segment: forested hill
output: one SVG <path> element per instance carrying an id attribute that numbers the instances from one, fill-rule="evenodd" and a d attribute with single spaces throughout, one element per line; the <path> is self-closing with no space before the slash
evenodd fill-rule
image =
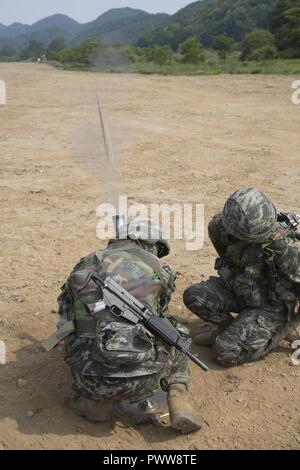
<path id="1" fill-rule="evenodd" d="M 18 49 L 22 49 L 27 47 L 31 41 L 39 41 L 44 47 L 48 47 L 51 42 L 55 39 L 63 39 L 66 45 L 75 45 L 84 40 L 91 39 L 102 39 L 108 41 L 115 41 L 127 44 L 137 41 L 140 36 L 146 32 L 152 30 L 157 26 L 164 24 L 170 17 L 166 14 L 151 14 L 138 9 L 126 8 L 119 8 L 110 10 L 101 15 L 95 20 L 85 24 L 79 23 L 66 15 L 58 14 L 47 17 L 31 25 L 17 23 L 7 26 L 0 24 L 0 46 L 8 46 Z"/>
<path id="2" fill-rule="evenodd" d="M 268 29 L 269 16 L 277 1 L 278 0 L 201 0 L 193 3 L 182 9 L 170 18 L 168 22 L 164 25 L 144 34 L 138 41 L 138 45 L 143 47 L 158 44 L 163 45 L 167 44 L 171 45 L 174 50 L 188 37 L 192 35 L 198 37 L 206 48 L 210 46 L 218 35 L 226 34 L 231 37 L 236 41 L 240 41 L 244 38 L 245 34 L 257 28 Z"/>

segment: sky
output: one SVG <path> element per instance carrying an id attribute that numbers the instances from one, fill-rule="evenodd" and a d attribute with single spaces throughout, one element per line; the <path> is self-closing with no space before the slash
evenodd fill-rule
<path id="1" fill-rule="evenodd" d="M 96 19 L 102 13 L 112 8 L 129 7 L 140 9 L 153 13 L 163 12 L 172 14 L 188 4 L 192 3 L 193 0 L 0 0 L 0 23 L 7 25 L 16 22 L 31 24 L 45 17 L 58 13 L 65 14 L 82 23 Z"/>

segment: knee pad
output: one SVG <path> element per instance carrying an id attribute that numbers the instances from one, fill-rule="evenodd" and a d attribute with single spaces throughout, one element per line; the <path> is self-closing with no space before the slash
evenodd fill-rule
<path id="1" fill-rule="evenodd" d="M 204 283 L 201 283 L 193 285 L 190 288 L 186 289 L 183 295 L 183 301 L 185 305 L 188 309 L 192 310 L 195 305 L 200 306 L 205 308 L 207 301 L 208 294 L 208 290 Z"/>
<path id="2" fill-rule="evenodd" d="M 213 355 L 215 359 L 218 364 L 224 367 L 232 367 L 238 365 L 240 360 L 241 351 L 241 347 L 236 343 L 229 341 L 222 335 L 218 336 L 212 349 Z"/>
<path id="3" fill-rule="evenodd" d="M 205 321 L 209 321 L 212 310 L 214 310 L 214 304 L 216 299 L 214 298 L 213 294 L 208 287 L 205 282 L 193 285 L 190 288 L 186 289 L 183 295 L 183 301 L 185 305 L 190 311 L 194 313 Z"/>

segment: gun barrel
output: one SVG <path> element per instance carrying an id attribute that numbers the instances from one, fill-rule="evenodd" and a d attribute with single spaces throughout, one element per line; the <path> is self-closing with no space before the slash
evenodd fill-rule
<path id="1" fill-rule="evenodd" d="M 200 359 L 193 355 L 190 351 L 186 351 L 185 353 L 190 359 L 193 362 L 199 367 L 206 372 L 209 370 L 208 366 L 201 361 Z"/>

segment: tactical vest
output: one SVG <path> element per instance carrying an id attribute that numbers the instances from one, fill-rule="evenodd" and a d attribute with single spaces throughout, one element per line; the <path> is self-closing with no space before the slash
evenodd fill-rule
<path id="1" fill-rule="evenodd" d="M 228 289 L 234 292 L 244 307 L 261 307 L 264 305 L 272 303 L 277 304 L 285 304 L 289 310 L 295 305 L 296 297 L 293 291 L 292 282 L 278 271 L 274 259 L 274 253 L 272 249 L 273 240 L 262 244 L 251 244 L 244 242 L 236 242 L 227 246 L 227 253 L 221 258 L 216 261 L 216 268 L 220 277 Z"/>

